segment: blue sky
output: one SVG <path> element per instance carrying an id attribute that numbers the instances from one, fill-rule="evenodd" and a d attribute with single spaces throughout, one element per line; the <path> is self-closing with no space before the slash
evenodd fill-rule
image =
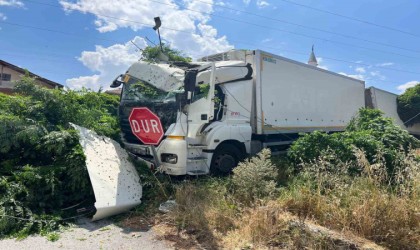
<path id="1" fill-rule="evenodd" d="M 205 55 L 232 49 L 260 49 L 306 63 L 313 43 L 321 67 L 357 78 L 365 80 L 367 86 L 375 86 L 396 93 L 420 80 L 420 4 L 419 0 L 401 0 L 397 1 L 369 0 L 336 1 L 330 0 L 193 0 L 121 0 L 117 1 L 89 0 L 0 0 L 0 59 L 16 64 L 44 77 L 74 88 L 86 87 L 96 89 L 100 86 L 107 87 L 116 75 L 124 72 L 130 64 L 140 58 L 140 54 L 130 41 L 134 41 L 141 48 L 147 45 L 145 37 L 156 43 L 158 37 L 150 27 L 154 16 L 160 16 L 163 23 L 161 32 L 165 41 L 195 58 Z"/>

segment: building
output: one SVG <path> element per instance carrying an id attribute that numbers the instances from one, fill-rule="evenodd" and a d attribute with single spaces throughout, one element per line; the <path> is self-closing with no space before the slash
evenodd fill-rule
<path id="1" fill-rule="evenodd" d="M 318 64 L 314 51 L 314 46 L 312 46 L 312 50 L 308 61 L 308 64 L 316 67 L 318 66 Z"/>
<path id="2" fill-rule="evenodd" d="M 120 88 L 116 88 L 118 89 L 110 89 L 105 91 L 105 93 L 109 94 L 114 95 L 120 96 L 122 91 L 122 89 Z"/>
<path id="3" fill-rule="evenodd" d="M 12 64 L 2 60 L 0 60 L 0 93 L 13 94 L 13 89 L 16 83 L 14 82 L 18 81 L 28 72 L 30 77 L 36 78 L 35 83 L 41 86 L 48 88 L 62 88 L 63 85 L 44 78 L 30 72 L 24 69 Z"/>

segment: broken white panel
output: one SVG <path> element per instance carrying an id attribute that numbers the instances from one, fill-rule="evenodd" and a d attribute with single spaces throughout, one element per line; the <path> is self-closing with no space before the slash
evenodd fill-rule
<path id="1" fill-rule="evenodd" d="M 107 137 L 97 135 L 94 131 L 72 124 L 73 127 L 78 130 L 80 138 L 80 143 L 83 148 L 84 153 L 86 157 L 86 162 L 87 168 L 93 188 L 96 200 L 95 205 L 97 211 L 92 219 L 93 221 L 105 218 L 114 215 L 125 212 L 137 205 L 141 203 L 142 192 L 142 188 L 138 174 L 133 164 L 129 161 L 127 152 L 115 141 Z"/>

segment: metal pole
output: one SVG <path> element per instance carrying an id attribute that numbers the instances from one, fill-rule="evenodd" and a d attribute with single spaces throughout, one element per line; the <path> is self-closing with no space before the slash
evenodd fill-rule
<path id="1" fill-rule="evenodd" d="M 161 40 L 160 33 L 159 29 L 157 29 L 159 38 L 160 46 L 162 53 L 163 51 L 163 49 Z"/>

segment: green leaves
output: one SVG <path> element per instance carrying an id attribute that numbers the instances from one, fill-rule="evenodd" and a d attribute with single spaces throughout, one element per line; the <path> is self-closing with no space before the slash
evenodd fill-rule
<path id="1" fill-rule="evenodd" d="M 56 228 L 62 223 L 61 218 L 75 215 L 75 208 L 63 211 L 62 208 L 69 207 L 84 201 L 93 203 L 93 194 L 85 163 L 85 157 L 79 142 L 77 133 L 69 126 L 70 122 L 92 129 L 103 135 L 118 138 L 119 127 L 118 120 L 116 115 L 119 103 L 119 97 L 106 94 L 93 92 L 85 89 L 78 91 L 50 89 L 41 88 L 33 84 L 34 79 L 25 76 L 17 85 L 16 91 L 22 95 L 8 96 L 0 93 L 0 238 L 12 235 L 18 237 L 24 237 L 31 233 L 45 233 Z"/>
<path id="2" fill-rule="evenodd" d="M 190 62 L 193 60 L 189 57 L 185 57 L 182 52 L 174 49 L 172 49 L 168 46 L 164 44 L 163 45 L 163 53 L 169 57 L 169 61 L 186 62 Z M 153 47 L 149 46 L 142 50 L 143 61 L 144 60 L 150 62 L 152 62 L 158 59 L 159 59 L 159 54 L 162 53 L 161 50 L 160 46 L 155 46 Z"/>
<path id="3" fill-rule="evenodd" d="M 391 119 L 383 117 L 381 111 L 369 109 L 361 109 L 358 115 L 349 124 L 345 132 L 339 133 L 329 134 L 317 131 L 303 136 L 293 143 L 289 151 L 288 157 L 299 166 L 317 161 L 328 153 L 336 156 L 328 160 L 337 166 L 341 163 L 348 163 L 350 174 L 359 174 L 361 170 L 354 152 L 355 149 L 360 150 L 364 153 L 369 163 L 374 164 L 377 160 L 377 155 L 382 155 L 389 173 L 393 173 L 398 166 L 398 159 L 400 155 L 406 153 L 413 148 L 420 147 L 420 141 L 409 135 L 407 131 L 394 124 Z"/>
<path id="4" fill-rule="evenodd" d="M 275 196 L 277 191 L 276 186 L 277 170 L 270 160 L 271 156 L 271 153 L 269 149 L 263 149 L 258 155 L 239 163 L 237 167 L 233 169 L 232 183 L 235 189 L 235 194 L 242 203 L 250 204 L 257 200 Z"/>
<path id="5" fill-rule="evenodd" d="M 397 104 L 398 102 L 397 110 L 400 117 L 408 126 L 412 125 L 416 123 L 420 123 L 420 84 L 419 82 L 416 86 L 409 88 L 401 95 L 397 98 Z"/>

